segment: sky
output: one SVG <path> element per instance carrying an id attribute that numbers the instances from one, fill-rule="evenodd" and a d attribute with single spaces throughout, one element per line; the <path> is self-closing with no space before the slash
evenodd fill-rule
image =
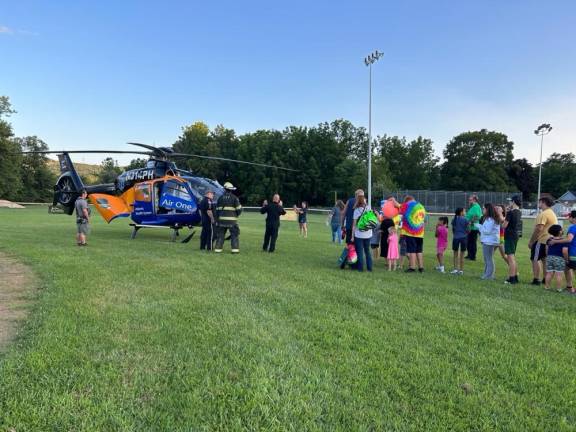
<path id="1" fill-rule="evenodd" d="M 368 126 L 368 70 L 362 59 L 376 49 L 385 54 L 373 67 L 372 106 L 374 135 L 398 135 L 413 139 L 420 135 L 432 139 L 438 156 L 450 139 L 461 132 L 484 128 L 505 133 L 515 144 L 515 155 L 538 163 L 540 142 L 533 132 L 540 123 L 552 123 L 553 131 L 544 139 L 544 159 L 553 152 L 576 152 L 576 0 L 391 1 L 209 1 L 56 1 L 0 0 L 0 95 L 7 95 L 18 112 L 9 118 L 17 136 L 37 135 L 53 149 L 129 149 L 128 140 L 169 146 L 179 137 L 182 127 L 197 121 L 233 128 L 239 134 L 260 129 L 282 129 L 289 125 L 311 126 L 343 117 L 358 126 Z M 74 160 L 92 163 L 99 162 L 104 156 L 78 155 Z M 132 157 L 115 157 L 122 165 Z"/>

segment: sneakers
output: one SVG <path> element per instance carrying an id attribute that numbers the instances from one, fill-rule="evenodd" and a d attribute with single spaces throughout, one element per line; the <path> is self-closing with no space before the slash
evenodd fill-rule
<path id="1" fill-rule="evenodd" d="M 517 284 L 519 283 L 518 278 L 518 276 L 514 276 L 510 277 L 503 282 L 506 284 Z"/>
<path id="2" fill-rule="evenodd" d="M 231 249 L 231 253 L 234 254 L 238 254 L 240 252 L 239 249 Z"/>
<path id="3" fill-rule="evenodd" d="M 531 285 L 538 286 L 542 285 L 541 284 L 541 281 L 538 279 L 534 278 L 532 282 L 531 281 Z"/>
<path id="4" fill-rule="evenodd" d="M 424 272 L 424 268 L 419 268 L 418 271 L 419 273 L 423 273 Z"/>
<path id="5" fill-rule="evenodd" d="M 450 274 L 455 275 L 462 275 L 463 273 L 463 271 L 462 270 L 454 269 L 450 272 Z"/>
<path id="6" fill-rule="evenodd" d="M 412 268 L 407 268 L 409 269 L 405 270 L 405 273 L 412 273 L 416 272 L 416 270 Z"/>

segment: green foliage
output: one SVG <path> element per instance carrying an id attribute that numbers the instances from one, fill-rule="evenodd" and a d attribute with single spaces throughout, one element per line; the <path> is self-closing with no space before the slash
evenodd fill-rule
<path id="1" fill-rule="evenodd" d="M 513 158 L 513 142 L 509 141 L 507 135 L 500 133 L 483 129 L 479 131 L 465 132 L 455 137 L 449 142 L 444 151 L 444 157 L 445 161 L 441 169 L 441 186 L 448 190 L 508 191 L 511 186 L 505 169 L 511 165 Z"/>
<path id="2" fill-rule="evenodd" d="M 525 284 L 513 286 L 479 280 L 483 262 L 466 262 L 464 277 L 456 277 L 432 271 L 435 260 L 434 222 L 430 224 L 423 244 L 427 269 L 424 275 L 385 271 L 384 261 L 377 260 L 372 274 L 338 270 L 336 260 L 343 247 L 331 244 L 323 216 L 309 215 L 309 238 L 299 238 L 297 223 L 282 222 L 276 253 L 261 253 L 265 216 L 245 212 L 241 217 L 241 253 L 216 255 L 198 251 L 198 235 L 189 244 L 169 243 L 165 230 L 143 230 L 131 241 L 126 220 L 108 225 L 95 215 L 88 248 L 74 246 L 75 217 L 47 214 L 45 209 L 0 210 L 0 249 L 32 266 L 40 285 L 27 322 L 12 345 L 0 355 L 0 430 L 31 431 L 407 431 L 574 431 L 576 303 L 574 298 Z M 517 256 L 522 281 L 531 281 L 526 234 L 519 244 Z M 499 279 L 506 277 L 505 263 L 498 257 L 496 264 Z"/>
<path id="3" fill-rule="evenodd" d="M 182 128 L 182 134 L 173 145 L 175 152 L 207 156 L 221 156 L 216 143 L 211 139 L 209 127 L 204 122 L 196 122 L 191 125 Z M 190 158 L 182 161 L 181 165 L 191 171 L 198 175 L 208 177 L 212 176 L 219 170 L 219 162 L 202 159 Z"/>
<path id="4" fill-rule="evenodd" d="M 21 151 L 21 147 L 14 140 L 11 126 L 7 121 L 2 119 L 2 116 L 7 116 L 15 112 L 10 105 L 9 99 L 5 96 L 0 96 L 0 199 L 17 200 L 22 187 L 21 170 L 21 164 L 22 156 L 16 153 Z"/>
<path id="5" fill-rule="evenodd" d="M 53 186 L 56 180 L 56 176 L 49 168 L 47 164 L 48 158 L 42 154 L 25 154 L 22 158 L 21 170 L 22 178 L 22 189 L 19 198 L 20 201 L 29 202 L 48 202 L 52 200 L 53 194 Z M 31 136 L 27 137 L 14 139 L 15 143 L 24 151 L 44 151 L 48 150 L 48 146 L 36 136 Z"/>
<path id="6" fill-rule="evenodd" d="M 550 193 L 557 198 L 569 190 L 576 190 L 576 157 L 574 153 L 568 153 L 564 154 L 554 153 L 542 164 L 542 183 L 541 188 L 542 192 Z"/>
<path id="7" fill-rule="evenodd" d="M 399 187 L 403 189 L 431 189 L 437 182 L 439 158 L 435 156 L 434 150 L 430 139 L 426 139 L 421 136 L 414 140 L 407 142 L 406 137 L 388 136 L 385 135 L 378 138 L 380 156 L 385 160 L 390 171 L 391 180 Z"/>
<path id="8" fill-rule="evenodd" d="M 116 161 L 111 157 L 107 157 L 109 158 L 104 159 L 101 165 L 101 169 L 98 173 L 98 183 L 114 183 L 119 174 L 124 170 L 119 167 Z"/>
<path id="9" fill-rule="evenodd" d="M 8 96 L 0 96 L 0 120 L 3 116 L 7 117 L 17 112 L 13 109 Z"/>
<path id="10" fill-rule="evenodd" d="M 141 158 L 135 158 L 137 159 L 132 159 L 129 164 L 126 167 L 122 167 L 126 170 L 129 170 L 141 168 L 145 167 L 147 162 L 147 159 Z"/>
<path id="11" fill-rule="evenodd" d="M 537 178 L 538 172 L 525 158 L 514 160 L 511 165 L 506 168 L 507 174 L 512 184 L 518 191 L 522 192 L 523 201 L 531 201 L 532 195 L 537 189 Z"/>

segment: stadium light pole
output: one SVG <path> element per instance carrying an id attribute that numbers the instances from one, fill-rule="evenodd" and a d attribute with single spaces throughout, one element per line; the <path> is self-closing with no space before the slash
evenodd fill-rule
<path id="1" fill-rule="evenodd" d="M 372 189 L 372 157 L 371 128 L 371 115 L 372 93 L 372 65 L 381 58 L 384 54 L 376 50 L 364 59 L 364 63 L 369 69 L 369 114 L 368 137 L 368 200 L 368 204 L 371 205 Z"/>
<path id="2" fill-rule="evenodd" d="M 552 128 L 550 124 L 541 124 L 534 132 L 535 135 L 539 135 L 541 138 L 540 149 L 540 153 L 539 174 L 538 183 L 537 202 L 540 198 L 541 190 L 542 164 L 543 142 L 544 136 L 551 132 Z M 537 214 L 540 210 L 537 203 Z"/>

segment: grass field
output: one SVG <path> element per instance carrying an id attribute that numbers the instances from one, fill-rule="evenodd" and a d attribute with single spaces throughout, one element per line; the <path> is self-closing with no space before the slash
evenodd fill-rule
<path id="1" fill-rule="evenodd" d="M 108 227 L 98 218 L 86 249 L 75 246 L 73 217 L 47 214 L 45 209 L 0 210 L 0 250 L 17 257 L 32 268 L 41 284 L 28 319 L 13 343 L 0 356 L 0 431 L 77 431 L 306 430 L 487 431 L 576 431 L 576 298 L 526 285 L 504 286 L 505 264 L 498 258 L 498 282 L 480 282 L 481 261 L 468 266 L 463 277 L 434 274 L 432 235 L 425 242 L 428 272 L 421 274 L 386 273 L 383 262 L 376 262 L 374 274 L 338 270 L 336 261 L 341 249 L 329 242 L 329 233 L 321 217 L 311 217 L 309 240 L 299 239 L 295 223 L 284 222 L 275 255 L 260 252 L 264 218 L 252 213 L 241 218 L 241 255 L 200 253 L 197 238 L 189 244 L 169 244 L 167 232 L 140 232 L 136 240 L 129 240 L 127 221 L 117 221 Z M 525 237 L 519 246 L 521 280 L 530 280 Z"/>

